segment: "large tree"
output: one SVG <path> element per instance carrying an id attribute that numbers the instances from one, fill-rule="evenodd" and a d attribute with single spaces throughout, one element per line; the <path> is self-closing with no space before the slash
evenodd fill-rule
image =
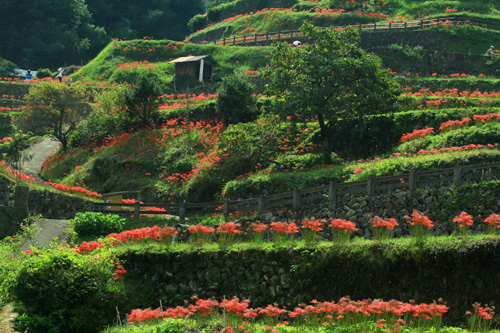
<path id="1" fill-rule="evenodd" d="M 30 90 L 26 97 L 26 105 L 20 114 L 12 118 L 13 125 L 20 130 L 26 132 L 30 131 L 37 132 L 41 130 L 45 130 L 51 133 L 62 145 L 64 152 L 67 148 L 69 134 L 75 129 L 77 124 L 87 117 L 90 113 L 92 108 L 88 101 L 88 94 L 86 88 L 80 85 L 69 85 L 49 81 L 36 84 Z"/>
<path id="2" fill-rule="evenodd" d="M 390 76 L 389 71 L 381 69 L 381 60 L 376 56 L 359 48 L 360 37 L 356 29 L 335 30 L 331 31 L 307 24 L 301 27 L 309 42 L 297 47 L 284 43 L 277 44 L 270 60 L 270 65 L 265 75 L 269 80 L 268 93 L 277 96 L 273 111 L 298 121 L 316 120 L 319 124 L 325 153 L 325 162 L 329 163 L 331 159 L 331 151 L 328 139 L 328 132 L 339 118 L 359 117 L 368 114 L 389 112 L 396 108 L 396 98 L 400 92 L 399 85 Z"/>

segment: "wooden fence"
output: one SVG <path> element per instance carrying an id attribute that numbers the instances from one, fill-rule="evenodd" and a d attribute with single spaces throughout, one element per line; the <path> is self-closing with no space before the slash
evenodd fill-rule
<path id="1" fill-rule="evenodd" d="M 466 166 L 457 165 L 452 168 L 424 171 L 413 170 L 408 173 L 390 176 L 376 177 L 371 177 L 367 179 L 353 182 L 339 183 L 331 182 L 327 185 L 304 189 L 296 189 L 290 192 L 240 200 L 226 200 L 219 202 L 170 204 L 158 203 L 136 204 L 114 203 L 99 203 L 89 202 L 89 211 L 126 214 L 137 217 L 141 214 L 166 214 L 178 216 L 181 221 L 189 215 L 202 215 L 219 213 L 225 216 L 238 212 L 248 214 L 256 213 L 262 216 L 267 210 L 286 209 L 299 210 L 302 205 L 321 202 L 327 202 L 330 209 L 335 208 L 336 201 L 346 195 L 362 195 L 371 196 L 391 192 L 396 189 L 409 191 L 413 193 L 417 191 L 419 187 L 430 184 L 441 186 L 448 186 L 452 185 L 458 187 L 467 182 L 481 182 L 500 178 L 500 162 Z M 115 206 L 122 207 L 122 211 L 113 211 L 108 209 Z"/>
<path id="2" fill-rule="evenodd" d="M 403 22 L 395 22 L 383 23 L 379 22 L 362 24 L 324 27 L 330 30 L 343 29 L 350 27 L 356 29 L 360 32 L 370 32 L 400 30 L 423 29 L 439 23 L 440 22 L 449 22 L 453 23 L 464 22 L 469 22 L 473 24 L 486 25 L 490 28 L 500 30 L 500 26 L 489 24 L 487 20 L 483 20 L 474 18 L 462 17 L 446 17 L 444 18 L 436 18 L 432 19 Z M 244 45 L 261 41 L 269 42 L 271 40 L 276 40 L 289 39 L 303 37 L 304 33 L 299 29 L 288 30 L 258 33 L 214 40 L 212 41 L 204 41 L 200 43 L 227 45 Z"/>

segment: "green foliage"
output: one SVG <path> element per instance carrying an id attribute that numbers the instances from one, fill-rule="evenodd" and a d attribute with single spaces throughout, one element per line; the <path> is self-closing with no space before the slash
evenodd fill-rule
<path id="1" fill-rule="evenodd" d="M 23 170 L 23 165 L 31 159 L 31 157 L 23 152 L 30 146 L 32 142 L 32 137 L 29 135 L 17 133 L 13 138 L 8 144 L 5 150 L 5 153 L 3 157 L 4 161 L 9 165 L 13 166 L 16 170 Z"/>
<path id="2" fill-rule="evenodd" d="M 195 32 L 201 29 L 207 25 L 208 23 L 207 17 L 208 16 L 199 14 L 194 16 L 188 21 L 188 27 L 191 32 Z"/>
<path id="3" fill-rule="evenodd" d="M 305 24 L 301 29 L 312 42 L 299 48 L 290 46 L 286 43 L 278 43 L 270 61 L 269 69 L 265 72 L 270 81 L 268 92 L 272 95 L 284 96 L 284 103 L 276 104 L 276 108 L 272 111 L 284 116 L 296 117 L 302 121 L 313 118 L 319 123 L 324 150 L 325 163 L 330 163 L 331 144 L 328 139 L 328 127 L 333 127 L 336 121 L 341 117 L 355 118 L 368 114 L 389 112 L 394 111 L 396 97 L 399 93 L 398 84 L 389 77 L 389 72 L 381 70 L 380 60 L 372 54 L 368 54 L 358 47 L 360 39 L 358 32 L 352 28 L 344 31 L 330 31 Z"/>
<path id="4" fill-rule="evenodd" d="M 55 76 L 56 73 L 54 73 L 47 68 L 42 68 L 38 70 L 37 73 L 36 77 L 39 79 L 45 78 L 47 77 L 51 77 Z"/>
<path id="5" fill-rule="evenodd" d="M 472 126 L 444 132 L 434 135 L 428 135 L 422 138 L 413 140 L 402 144 L 395 150 L 399 152 L 415 153 L 422 149 L 427 150 L 444 148 L 449 147 L 457 147 L 472 144 L 486 145 L 500 142 L 500 124 L 494 123 L 489 124 L 485 124 L 482 126 Z M 440 131 L 436 129 L 435 132 Z"/>
<path id="6" fill-rule="evenodd" d="M 84 213 L 76 213 L 75 218 L 70 220 L 74 230 L 78 235 L 80 237 L 95 237 L 104 236 L 111 233 L 121 232 L 125 223 L 125 219 L 113 214 L 105 214 L 98 212 L 88 212 Z"/>
<path id="7" fill-rule="evenodd" d="M 5 76 L 9 75 L 14 72 L 14 69 L 17 68 L 17 65 L 10 61 L 2 58 L 0 58 L 0 76 Z"/>
<path id="8" fill-rule="evenodd" d="M 16 312 L 20 315 L 18 319 L 18 329 L 23 331 L 42 332 L 96 332 L 110 323 L 116 315 L 116 305 L 118 290 L 111 275 L 115 269 L 114 261 L 106 256 L 93 256 L 81 255 L 69 250 L 50 249 L 39 255 L 35 254 L 24 259 L 16 273 L 16 278 L 12 288 L 12 295 L 16 303 Z"/>
<path id="9" fill-rule="evenodd" d="M 256 114 L 257 108 L 257 99 L 253 95 L 255 91 L 255 86 L 244 78 L 242 74 L 234 74 L 224 78 L 220 87 L 217 92 L 219 94 L 217 99 L 216 106 L 217 115 L 220 119 L 224 119 L 229 124 L 235 124 L 241 122 L 249 121 Z"/>
<path id="10" fill-rule="evenodd" d="M 161 89 L 156 85 L 154 76 L 148 75 L 150 76 L 142 76 L 136 85 L 135 85 L 125 93 L 125 101 L 126 110 L 130 118 L 136 125 L 149 126 L 153 126 L 157 124 L 159 115 L 157 108 L 161 101 L 158 96 L 161 96 Z"/>
<path id="11" fill-rule="evenodd" d="M 64 150 L 67 149 L 69 137 L 70 133 L 75 129 L 77 124 L 87 117 L 90 113 L 92 108 L 88 102 L 89 97 L 85 87 L 81 85 L 68 85 L 55 82 L 46 81 L 33 86 L 26 97 L 26 106 L 21 113 L 12 119 L 14 125 L 19 129 L 23 131 L 50 131 L 53 137 L 60 141 Z"/>
<path id="12" fill-rule="evenodd" d="M 49 67 L 56 68 L 66 63 L 79 63 L 83 60 L 85 62 L 96 54 L 109 40 L 104 29 L 93 24 L 92 14 L 90 13 L 84 0 L 68 0 L 58 1 L 50 0 L 45 2 L 27 3 L 7 3 L 2 8 L 1 16 L 2 20 L 3 32 L 0 37 L 0 43 L 3 47 L 1 51 L 2 56 L 8 59 L 18 59 L 20 68 L 32 68 Z M 19 25 L 20 16 L 26 19 L 30 24 Z"/>
<path id="13" fill-rule="evenodd" d="M 95 97 L 98 107 L 90 115 L 85 122 L 79 123 L 74 132 L 70 135 L 70 146 L 84 146 L 92 143 L 101 144 L 107 138 L 113 135 L 128 131 L 132 129 L 134 124 L 130 118 L 128 113 L 124 110 L 126 86 L 118 85 L 99 92 Z"/>

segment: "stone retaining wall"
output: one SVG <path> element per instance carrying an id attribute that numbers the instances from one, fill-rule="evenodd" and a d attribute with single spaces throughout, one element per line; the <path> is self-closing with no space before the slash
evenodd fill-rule
<path id="1" fill-rule="evenodd" d="M 69 219 L 74 217 L 77 212 L 85 212 L 88 208 L 88 200 L 48 191 L 38 190 L 31 190 L 29 193 L 28 205 L 30 214 L 32 216 L 41 214 L 43 217 L 57 219 Z M 0 203 L 4 203 L 7 201 L 12 204 L 8 197 L 8 193 L 13 189 L 15 184 L 6 178 L 1 176 L 0 177 Z"/>

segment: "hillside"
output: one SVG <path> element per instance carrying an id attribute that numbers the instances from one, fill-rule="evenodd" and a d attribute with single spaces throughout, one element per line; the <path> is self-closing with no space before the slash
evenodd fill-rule
<path id="1" fill-rule="evenodd" d="M 246 80 L 257 84 L 254 91 L 258 98 L 258 107 L 262 111 L 273 107 L 272 98 L 264 96 L 266 81 L 262 80 L 262 72 L 268 63 L 274 47 L 266 45 L 232 45 L 180 42 L 147 38 L 135 40 L 114 40 L 84 67 L 66 79 L 75 83 L 106 90 L 120 83 L 130 86 L 144 75 L 153 75 L 163 94 L 159 111 L 161 123 L 157 129 L 129 128 L 108 106 L 96 109 L 94 115 L 76 131 L 72 139 L 72 150 L 62 154 L 56 153 L 47 163 L 43 175 L 46 179 L 74 186 L 85 186 L 99 193 L 140 189 L 148 200 L 175 201 L 183 199 L 190 201 L 209 201 L 227 194 L 233 197 L 247 197 L 261 192 L 272 193 L 329 182 L 354 179 L 352 172 L 360 166 L 349 159 L 370 158 L 361 168 L 372 160 L 394 158 L 391 154 L 398 151 L 398 142 L 402 135 L 427 126 L 439 127 L 443 122 L 496 112 L 500 60 L 482 55 L 492 40 L 498 40 L 498 9 L 495 3 L 486 4 L 469 1 L 441 3 L 429 0 L 426 13 L 419 15 L 417 3 L 413 1 L 392 1 L 363 4 L 354 1 L 347 4 L 334 1 L 304 2 L 276 1 L 277 8 L 265 8 L 261 2 L 240 1 L 215 2 L 203 19 L 211 20 L 205 28 L 189 37 L 193 40 L 218 30 L 225 38 L 277 29 L 297 29 L 304 21 L 324 26 L 380 22 L 408 22 L 424 15 L 431 17 L 459 16 L 458 24 L 443 22 L 417 30 L 399 31 L 362 32 L 360 46 L 381 56 L 383 67 L 388 68 L 407 91 L 398 98 L 399 113 L 354 119 L 342 119 L 329 131 L 335 153 L 335 167 L 306 171 L 322 164 L 317 123 L 292 124 L 279 118 L 261 118 L 259 113 L 255 114 L 253 122 L 228 125 L 216 119 L 216 93 L 221 80 L 237 70 Z M 201 84 L 194 81 L 174 82 L 174 65 L 168 61 L 187 55 L 211 55 L 220 66 L 214 68 L 214 82 Z M 423 163 L 416 161 L 401 160 L 389 170 L 405 173 L 410 168 L 432 168 L 440 165 L 460 162 L 460 157 L 436 157 L 435 161 Z M 460 141 L 461 146 L 472 144 L 493 144 L 496 138 L 489 135 Z M 496 160 L 496 152 L 486 152 L 469 158 L 468 163 Z M 446 148 L 459 143 L 452 140 L 432 148 Z M 458 89 L 445 100 L 438 96 L 451 89 Z M 477 24 L 481 20 L 488 20 L 490 26 Z M 275 186 L 284 179 L 284 186 Z M 251 146 L 262 147 L 260 151 Z"/>

